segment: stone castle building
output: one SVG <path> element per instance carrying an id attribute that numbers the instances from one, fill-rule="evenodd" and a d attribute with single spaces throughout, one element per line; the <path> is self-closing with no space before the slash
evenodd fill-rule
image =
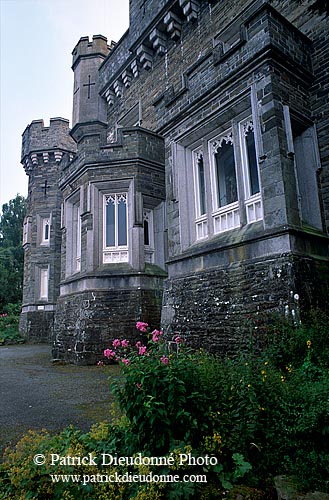
<path id="1" fill-rule="evenodd" d="M 195 342 L 219 351 L 229 349 L 239 335 L 247 317 L 264 312 L 323 306 L 328 296 L 329 164 L 329 62 L 328 17 L 311 9 L 313 1 L 264 0 L 130 0 L 130 27 L 117 44 L 100 35 L 80 39 L 73 52 L 74 89 L 72 129 L 64 118 L 54 118 L 46 128 L 41 120 L 31 122 L 23 134 L 22 162 L 29 177 L 29 207 L 24 226 L 25 270 L 21 330 L 27 338 L 53 341 L 53 357 L 76 363 L 95 363 L 115 337 L 133 337 L 135 321 L 147 321 L 155 328 L 161 324 L 166 332 L 182 331 Z"/>

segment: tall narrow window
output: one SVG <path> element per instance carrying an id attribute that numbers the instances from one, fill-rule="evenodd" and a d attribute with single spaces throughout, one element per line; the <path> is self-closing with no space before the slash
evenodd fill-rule
<path id="1" fill-rule="evenodd" d="M 195 220 L 196 234 L 196 239 L 201 239 L 208 236 L 207 210 L 206 205 L 206 195 L 205 176 L 205 172 L 204 157 L 201 149 L 193 152 L 194 176 L 195 200 L 195 208 L 196 216 Z"/>
<path id="2" fill-rule="evenodd" d="M 205 177 L 204 164 L 203 155 L 201 152 L 198 156 L 197 161 L 197 168 L 198 184 L 199 212 L 200 215 L 204 215 L 206 212 L 206 205 L 205 184 Z"/>
<path id="3" fill-rule="evenodd" d="M 23 245 L 24 245 L 30 242 L 30 217 L 26 217 L 25 221 L 24 219 L 23 230 Z"/>
<path id="4" fill-rule="evenodd" d="M 223 138 L 218 144 L 217 150 L 215 154 L 216 175 L 217 187 L 217 207 L 222 207 L 238 201 L 238 197 L 234 154 L 232 136 L 230 135 Z"/>
<path id="5" fill-rule="evenodd" d="M 255 142 L 254 135 L 253 126 L 250 121 L 245 127 L 244 137 L 245 141 L 246 157 L 247 161 L 250 187 L 250 195 L 254 195 L 260 191 L 259 182 L 258 169 L 256 155 Z"/>
<path id="6" fill-rule="evenodd" d="M 234 152 L 232 132 L 231 131 L 222 135 L 215 140 L 211 141 L 211 146 L 213 165 L 214 201 L 215 199 L 213 216 L 215 233 L 221 232 L 239 227 L 240 223 L 238 200 L 238 191 L 236 173 L 235 157 Z"/>
<path id="7" fill-rule="evenodd" d="M 247 218 L 247 222 L 251 223 L 256 221 L 262 219 L 262 208 L 260 192 L 260 185 L 256 152 L 254 132 L 253 124 L 251 120 L 247 120 L 247 121 L 240 123 L 240 134 L 242 157 L 242 162 L 245 191 L 245 202 Z"/>
<path id="8" fill-rule="evenodd" d="M 127 197 L 127 193 L 126 193 L 104 195 L 104 241 L 103 260 L 105 263 L 124 262 L 128 262 L 128 232 Z"/>
<path id="9" fill-rule="evenodd" d="M 117 199 L 117 238 L 118 246 L 127 246 L 127 212 L 126 201 L 127 203 L 126 195 L 120 195 Z"/>
<path id="10" fill-rule="evenodd" d="M 69 276 L 81 271 L 81 219 L 80 196 L 80 191 L 77 191 L 65 204 L 62 212 L 65 218 L 61 223 L 65 224 L 66 229 L 66 275 Z"/>
<path id="11" fill-rule="evenodd" d="M 144 221 L 143 225 L 144 229 L 144 244 L 145 246 L 149 246 L 150 244 L 150 230 L 148 217 L 145 217 L 144 215 Z"/>
<path id="12" fill-rule="evenodd" d="M 48 268 L 43 268 L 41 269 L 40 270 L 40 299 L 45 300 L 49 299 L 48 298 L 48 275 L 49 273 Z"/>
<path id="13" fill-rule="evenodd" d="M 288 106 L 284 105 L 283 107 L 285 126 L 289 156 L 294 163 L 294 171 L 296 179 L 296 192 L 298 200 L 298 209 L 302 223 L 312 226 L 323 231 L 323 225 L 320 205 L 318 179 L 318 172 L 321 167 L 321 164 L 315 125 L 305 122 L 299 118 L 293 116 Z"/>
<path id="14" fill-rule="evenodd" d="M 49 244 L 50 238 L 50 218 L 43 218 L 42 221 L 42 235 L 41 244 Z"/>
<path id="15" fill-rule="evenodd" d="M 75 251 L 75 270 L 80 272 L 81 268 L 81 224 L 80 207 L 76 206 L 74 211 L 76 219 L 76 224 L 75 229 L 76 227 L 75 246 L 76 246 Z"/>
<path id="16" fill-rule="evenodd" d="M 153 221 L 153 214 L 152 210 L 145 209 L 143 212 L 143 217 L 144 239 L 144 246 L 145 262 L 150 263 L 154 262 L 154 244 Z"/>

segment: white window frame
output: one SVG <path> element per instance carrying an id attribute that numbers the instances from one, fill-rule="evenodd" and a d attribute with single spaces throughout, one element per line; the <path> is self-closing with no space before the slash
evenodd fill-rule
<path id="1" fill-rule="evenodd" d="M 263 219 L 263 211 L 260 188 L 260 180 L 259 167 L 257 159 L 256 139 L 255 135 L 253 122 L 251 117 L 239 122 L 239 136 L 241 152 L 241 157 L 244 191 L 244 202 L 247 219 L 248 224 L 256 222 Z M 254 137 L 257 167 L 257 171 L 259 187 L 259 191 L 253 195 L 251 192 L 251 184 L 250 173 L 247 150 L 245 137 L 247 132 L 251 130 L 254 132 Z"/>
<path id="2" fill-rule="evenodd" d="M 50 243 L 50 236 L 51 222 L 51 218 L 49 217 L 43 217 L 41 223 L 41 232 L 42 230 L 41 239 L 41 245 L 49 245 Z M 46 234 L 46 229 L 48 226 L 48 234 Z"/>
<path id="3" fill-rule="evenodd" d="M 70 276 L 81 271 L 81 195 L 80 197 L 81 190 L 79 189 L 67 199 L 66 199 L 62 208 L 63 219 L 62 223 L 64 228 L 66 228 L 66 262 L 65 275 Z"/>
<path id="4" fill-rule="evenodd" d="M 211 173 L 212 195 L 212 202 L 213 208 L 212 215 L 214 231 L 214 234 L 216 234 L 235 229 L 240 227 L 240 216 L 239 199 L 236 201 L 220 207 L 218 207 L 218 201 L 219 197 L 218 188 L 217 170 L 215 154 L 216 154 L 218 149 L 222 144 L 224 142 L 232 144 L 234 157 L 235 173 L 237 189 L 237 193 L 239 193 L 236 156 L 235 151 L 232 127 L 208 141 L 208 148 L 210 157 Z"/>
<path id="5" fill-rule="evenodd" d="M 144 242 L 144 248 L 145 262 L 148 263 L 153 263 L 154 261 L 154 254 L 155 250 L 154 239 L 154 233 L 153 214 L 153 210 L 149 209 L 144 209 L 143 212 L 143 224 L 146 220 L 148 223 L 148 231 L 149 243 L 147 246 Z M 144 230 L 145 232 L 145 227 Z"/>
<path id="6" fill-rule="evenodd" d="M 40 300 L 48 300 L 49 286 L 49 267 L 45 267 L 47 268 L 40 268 L 40 292 L 39 296 Z"/>
<path id="7" fill-rule="evenodd" d="M 193 172 L 194 188 L 195 212 L 195 223 L 196 239 L 200 240 L 208 237 L 208 217 L 207 210 L 206 187 L 206 180 L 205 165 L 203 149 L 199 148 L 192 151 Z M 204 186 L 205 208 L 205 213 L 201 214 L 201 193 L 200 189 L 201 185 L 200 172 L 199 165 L 199 161 L 202 156 L 204 171 L 204 180 L 203 178 Z"/>
<path id="8" fill-rule="evenodd" d="M 231 120 L 227 120 L 220 125 L 217 118 L 213 132 L 207 130 L 204 136 L 193 137 L 193 142 L 184 137 L 181 143 L 177 143 L 176 156 L 176 163 L 182 166 L 176 170 L 178 177 L 178 183 L 182 206 L 188 207 L 187 211 L 181 211 L 181 222 L 180 227 L 182 247 L 188 248 L 190 245 L 228 231 L 238 229 L 247 224 L 251 224 L 263 220 L 263 205 L 261 193 L 261 180 L 259 168 L 259 159 L 262 146 L 260 135 L 258 129 L 258 118 L 253 116 L 250 109 L 245 109 L 240 115 Z M 236 184 L 230 187 L 220 173 L 220 162 L 216 154 L 223 143 L 230 144 L 234 158 L 235 178 Z M 206 214 L 201 214 L 200 203 L 200 186 L 197 159 L 203 153 L 205 176 Z M 247 143 L 244 134 L 246 130 L 253 130 L 253 141 Z M 231 203 L 221 206 L 218 191 L 222 191 L 222 203 L 235 200 Z M 232 169 L 224 170 L 221 174 L 231 175 Z M 250 172 L 248 161 L 252 160 Z M 255 168 L 257 164 L 257 179 Z M 220 184 L 216 180 L 218 175 Z M 260 190 L 252 194 L 252 191 Z"/>
<path id="9" fill-rule="evenodd" d="M 128 232 L 129 222 L 128 199 L 128 192 L 119 192 L 117 193 L 107 193 L 103 195 L 103 263 L 105 264 L 120 263 L 129 262 Z M 114 202 L 115 212 L 114 216 L 115 220 L 115 244 L 112 246 L 106 246 L 106 205 L 113 200 Z M 126 207 L 126 230 L 127 232 L 126 237 L 127 245 L 118 245 L 118 202 L 124 200 Z"/>
<path id="10" fill-rule="evenodd" d="M 80 272 L 81 268 L 81 219 L 80 206 L 78 205 L 74 205 L 73 210 L 74 208 L 74 217 L 76 217 L 76 227 L 72 229 L 74 229 L 76 233 L 75 236 L 75 243 L 74 241 L 75 247 L 75 256 L 74 254 L 75 260 L 75 270 L 76 272 Z"/>
<path id="11" fill-rule="evenodd" d="M 31 222 L 30 217 L 26 217 L 26 218 L 23 225 L 23 243 L 22 241 L 23 246 L 29 243 L 30 241 L 30 236 Z"/>

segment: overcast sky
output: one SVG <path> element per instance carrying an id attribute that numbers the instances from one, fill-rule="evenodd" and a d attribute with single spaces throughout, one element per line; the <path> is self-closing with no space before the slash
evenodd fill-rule
<path id="1" fill-rule="evenodd" d="M 49 125 L 49 119 L 55 117 L 72 118 L 72 103 L 73 73 L 71 69 L 72 58 L 71 53 L 80 37 L 101 34 L 111 40 L 118 41 L 127 29 L 129 22 L 129 0 L 0 0 L 1 13 L 0 72 L 1 93 L 0 98 L 0 150 L 1 154 L 0 173 L 0 207 L 18 194 L 26 196 L 28 181 L 20 161 L 22 133 L 32 120 L 43 119 L 46 127 Z"/>

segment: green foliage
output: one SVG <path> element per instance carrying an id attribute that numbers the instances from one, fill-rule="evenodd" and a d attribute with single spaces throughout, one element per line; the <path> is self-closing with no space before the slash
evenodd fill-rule
<path id="1" fill-rule="evenodd" d="M 22 237 L 23 223 L 26 212 L 26 199 L 23 197 L 17 194 L 15 198 L 2 205 L 2 213 L 0 219 L 0 246 L 5 247 L 19 247 L 22 243 Z"/>
<path id="2" fill-rule="evenodd" d="M 329 331 L 329 313 L 314 309 L 304 319 L 302 324 L 294 326 L 289 322 L 277 317 L 264 317 L 261 323 L 266 324 L 257 335 L 262 337 L 261 343 L 263 344 L 262 355 L 268 357 L 276 367 L 284 371 L 289 364 L 298 369 L 305 361 L 305 348 L 307 341 L 311 341 L 312 351 L 312 362 L 316 366 L 329 368 L 329 347 L 328 343 Z"/>
<path id="3" fill-rule="evenodd" d="M 191 353 L 182 353 L 171 355 L 168 366 L 160 361 L 160 356 L 138 356 L 130 364 L 123 367 L 124 383 L 117 385 L 114 389 L 122 410 L 128 416 L 134 438 L 130 446 L 154 453 L 166 452 L 172 440 L 189 442 L 193 445 L 198 445 L 210 423 L 209 413 L 211 404 L 209 396 L 202 385 L 199 370 L 199 356 Z M 161 434 L 157 431 L 161 427 Z"/>
<path id="4" fill-rule="evenodd" d="M 18 332 L 19 320 L 21 305 L 20 303 L 16 304 L 7 304 L 3 309 L 3 313 L 0 314 L 0 345 L 4 344 L 22 342 L 23 340 Z"/>
<path id="5" fill-rule="evenodd" d="M 297 476 L 305 489 L 329 491 L 327 475 L 329 456 L 327 446 L 329 430 L 329 376 L 327 351 L 322 346 L 328 327 L 326 320 L 317 313 L 310 326 L 272 325 L 275 334 L 261 354 L 251 351 L 233 359 L 220 359 L 201 350 L 194 352 L 178 339 L 174 350 L 169 352 L 160 332 L 149 334 L 147 344 L 131 347 L 127 341 L 116 339 L 114 347 L 103 352 L 108 360 L 118 360 L 122 367 L 122 376 L 119 382 L 111 380 L 121 411 L 121 417 L 116 416 L 112 423 L 100 423 L 86 433 L 70 428 L 55 437 L 45 433 L 28 435 L 12 450 L 7 451 L 0 469 L 0 498 L 24 500 L 28 498 L 53 499 L 168 500 L 172 499 L 211 500 L 234 499 L 240 494 L 247 499 L 260 500 L 276 498 L 273 477 L 280 475 Z M 167 462 L 161 466 L 140 463 L 124 464 L 70 465 L 48 464 L 36 466 L 31 458 L 38 453 L 77 456 L 91 456 L 153 457 L 166 457 Z M 49 474 L 77 474 L 89 476 L 100 474 L 128 474 L 179 475 L 179 482 L 134 482 L 113 483 L 96 481 L 76 482 L 51 482 Z M 186 474 L 198 477 L 206 476 L 207 483 L 191 480 L 181 481 Z"/>
<path id="6" fill-rule="evenodd" d="M 2 213 L 0 217 L 0 310 L 7 304 L 19 302 L 22 298 L 23 268 L 24 254 L 22 246 L 22 237 L 23 223 L 26 211 L 26 200 L 18 194 L 15 199 L 11 200 L 2 206 Z"/>

